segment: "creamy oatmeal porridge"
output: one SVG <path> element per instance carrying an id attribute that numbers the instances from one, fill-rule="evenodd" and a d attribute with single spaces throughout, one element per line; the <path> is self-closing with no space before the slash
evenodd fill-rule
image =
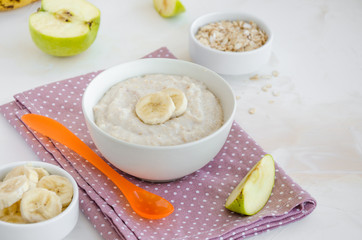
<path id="1" fill-rule="evenodd" d="M 120 82 L 109 89 L 98 103 L 93 109 L 94 113 L 95 123 L 102 129 L 116 138 L 133 143 L 145 145 L 154 145 L 158 146 L 177 145 L 197 140 L 209 135 L 221 127 L 223 123 L 223 112 L 219 101 L 212 92 L 207 89 L 206 85 L 199 81 L 186 76 L 174 75 L 152 74 L 131 78 Z M 148 124 L 141 120 L 136 112 L 136 105 L 142 98 L 148 95 L 160 92 L 164 92 L 167 89 L 177 89 L 183 92 L 187 100 L 187 107 L 181 115 L 171 117 L 165 122 L 158 124 Z"/>

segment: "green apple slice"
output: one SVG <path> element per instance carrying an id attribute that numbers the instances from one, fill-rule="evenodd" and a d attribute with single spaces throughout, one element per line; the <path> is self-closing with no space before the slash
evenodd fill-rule
<path id="1" fill-rule="evenodd" d="M 153 0 L 154 6 L 154 7 L 159 14 L 163 17 L 167 17 L 166 18 L 175 16 L 183 12 L 185 12 L 185 8 L 182 3 L 178 0 Z"/>
<path id="2" fill-rule="evenodd" d="M 50 55 L 59 56 L 72 56 L 80 53 L 89 48 L 96 38 L 100 22 L 100 13 L 99 9 L 90 3 L 84 0 L 42 0 L 40 9 L 35 13 L 31 14 L 29 21 L 29 27 L 32 39 L 39 48 Z"/>
<path id="3" fill-rule="evenodd" d="M 274 161 L 271 155 L 265 155 L 248 173 L 230 194 L 226 202 L 225 207 L 230 210 L 244 215 L 253 215 L 260 211 L 264 206 L 267 202 L 271 194 L 274 185 L 275 173 L 275 166 Z"/>

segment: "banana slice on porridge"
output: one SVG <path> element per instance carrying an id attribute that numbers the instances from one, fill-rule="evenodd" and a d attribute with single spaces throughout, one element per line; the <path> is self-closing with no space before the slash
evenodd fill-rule
<path id="1" fill-rule="evenodd" d="M 171 98 L 173 102 L 175 105 L 175 110 L 172 115 L 171 118 L 180 116 L 186 111 L 188 102 L 186 97 L 183 91 L 180 90 L 175 88 L 168 88 L 161 91 L 168 93 Z"/>
<path id="2" fill-rule="evenodd" d="M 157 93 L 152 93 L 140 98 L 136 105 L 136 114 L 144 123 L 149 124 L 161 124 L 165 122 L 170 119 L 176 108 L 174 103 L 168 93 L 162 92 L 155 92 Z"/>

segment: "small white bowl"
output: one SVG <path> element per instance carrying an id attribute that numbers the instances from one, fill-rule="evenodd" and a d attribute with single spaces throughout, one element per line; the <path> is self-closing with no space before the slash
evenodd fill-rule
<path id="1" fill-rule="evenodd" d="M 39 240 L 60 240 L 70 233 L 77 223 L 79 214 L 79 196 L 78 187 L 72 176 L 64 170 L 54 165 L 47 163 L 35 161 L 24 161 L 22 162 L 16 162 L 0 167 L 0 179 L 3 179 L 7 173 L 17 166 L 26 165 L 30 164 L 31 166 L 44 168 L 51 174 L 56 174 L 68 178 L 71 182 L 73 186 L 73 199 L 69 206 L 60 214 L 48 220 L 36 223 L 19 224 L 0 221 L 0 239 L 23 240 L 32 240 L 30 239 Z"/>
<path id="2" fill-rule="evenodd" d="M 231 12 L 217 12 L 204 15 L 196 19 L 191 25 L 189 35 L 189 51 L 192 61 L 211 69 L 220 74 L 227 75 L 239 75 L 248 74 L 256 71 L 269 61 L 271 53 L 271 48 L 273 39 L 273 35 L 271 30 L 265 22 L 256 16 L 245 13 Z M 236 20 L 253 21 L 268 35 L 268 39 L 264 45 L 254 50 L 242 52 L 228 52 L 214 49 L 204 45 L 197 40 L 195 36 L 201 26 L 220 21 L 222 20 Z"/>
<path id="3" fill-rule="evenodd" d="M 186 61 L 170 59 L 153 58 L 155 59 L 142 59 L 118 65 L 107 70 L 98 75 L 88 86 L 83 96 L 82 103 L 83 111 L 88 128 L 95 144 L 104 157 L 119 169 L 127 173 L 142 179 L 152 181 L 169 181 L 183 177 L 199 169 L 212 160 L 222 147 L 225 142 L 230 130 L 234 117 L 236 105 L 235 96 L 230 86 L 224 79 L 214 72 L 202 66 Z M 204 82 L 210 91 L 214 93 L 219 99 L 224 112 L 224 124 L 216 131 L 210 135 L 196 141 L 178 145 L 170 146 L 148 146 L 131 143 L 117 139 L 104 131 L 97 126 L 94 121 L 93 108 L 108 89 L 115 84 L 121 81 L 134 77 L 153 73 L 179 75 L 185 75 L 198 80 Z"/>

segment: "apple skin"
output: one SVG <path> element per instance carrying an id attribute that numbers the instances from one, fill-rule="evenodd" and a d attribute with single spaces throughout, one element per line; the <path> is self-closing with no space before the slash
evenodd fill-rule
<path id="1" fill-rule="evenodd" d="M 175 16 L 186 11 L 185 7 L 184 6 L 181 2 L 182 1 L 176 0 L 175 3 L 174 11 L 170 13 L 166 13 L 161 9 L 157 7 L 156 0 L 154 0 L 154 7 L 155 9 L 159 14 L 160 15 L 165 18 L 170 18 Z"/>
<path id="2" fill-rule="evenodd" d="M 98 31 L 100 23 L 100 17 L 93 20 L 92 24 L 88 33 L 78 37 L 66 38 L 57 38 L 49 36 L 44 35 L 35 29 L 29 24 L 29 28 L 32 39 L 38 48 L 48 54 L 55 56 L 62 57 L 73 56 L 78 54 L 84 51 L 90 47 L 96 38 Z"/>
<path id="3" fill-rule="evenodd" d="M 229 209 L 231 211 L 245 215 L 252 215 L 251 213 L 247 213 L 247 211 L 245 209 L 243 198 L 244 198 L 243 194 L 240 194 L 230 205 L 225 208 Z"/>
<path id="4" fill-rule="evenodd" d="M 237 186 L 233 191 L 233 193 L 239 192 L 237 196 L 233 201 L 233 202 L 229 204 L 225 204 L 225 207 L 231 211 L 245 215 L 253 215 L 263 209 L 269 198 L 272 192 L 274 186 L 275 178 L 275 164 L 273 159 L 271 155 L 267 154 L 252 168 Z M 258 199 L 253 200 L 261 203 L 259 207 L 255 209 L 251 210 L 245 205 L 246 198 L 248 197 L 247 194 L 254 194 L 249 192 L 251 190 L 257 192 L 262 189 L 249 189 L 249 191 L 245 191 L 246 185 L 251 182 L 259 182 L 258 186 L 263 186 L 264 194 Z M 269 163 L 269 175 L 272 171 L 272 177 L 271 181 L 267 183 L 258 181 L 259 174 L 257 169 L 261 167 L 264 162 L 266 166 Z M 265 190 L 265 185 L 267 187 Z"/>
<path id="5" fill-rule="evenodd" d="M 165 17 L 172 17 L 177 15 L 186 11 L 185 7 L 183 5 L 181 2 L 177 0 L 176 3 L 175 9 L 173 13 L 168 16 Z"/>

